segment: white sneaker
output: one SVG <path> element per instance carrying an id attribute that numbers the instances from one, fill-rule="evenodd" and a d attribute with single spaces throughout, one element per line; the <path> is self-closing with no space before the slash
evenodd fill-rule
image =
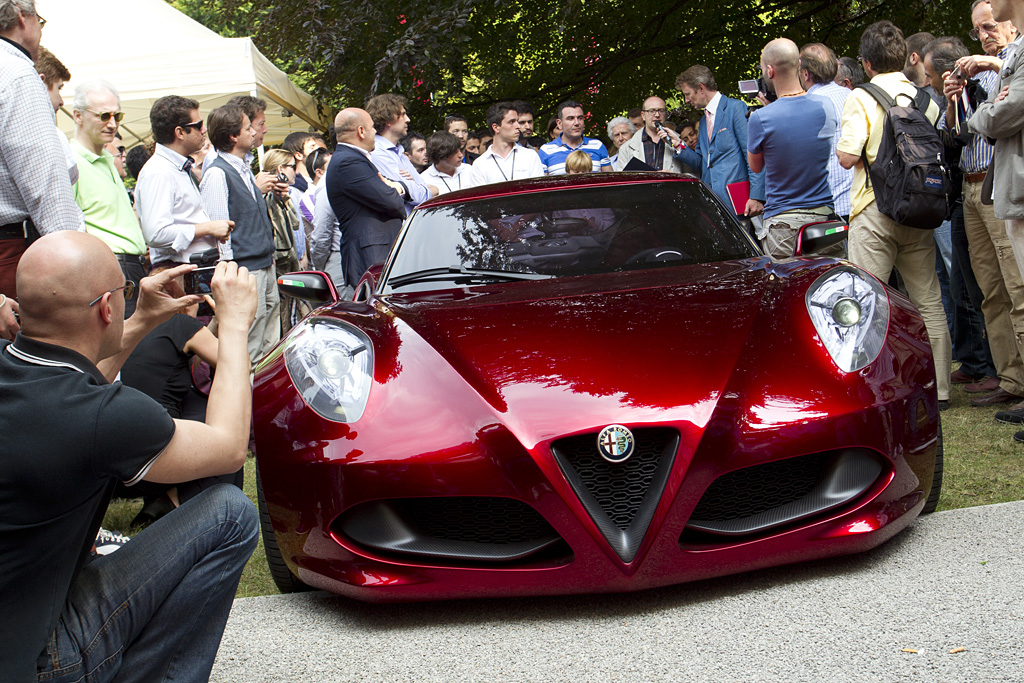
<path id="1" fill-rule="evenodd" d="M 129 542 L 130 538 L 126 536 L 107 530 L 101 527 L 95 541 L 95 552 L 99 555 L 109 555 L 124 545 Z"/>

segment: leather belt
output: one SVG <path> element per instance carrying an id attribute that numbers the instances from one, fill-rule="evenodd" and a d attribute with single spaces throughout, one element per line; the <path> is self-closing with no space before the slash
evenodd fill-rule
<path id="1" fill-rule="evenodd" d="M 0 226 L 0 240 L 17 239 L 25 239 L 26 235 L 25 228 L 25 221 L 21 222 Z"/>
<path id="2" fill-rule="evenodd" d="M 118 261 L 138 264 L 142 266 L 146 266 L 146 259 L 144 255 L 129 254 L 121 253 L 116 253 L 115 255 Z"/>
<path id="3" fill-rule="evenodd" d="M 983 182 L 987 173 L 986 171 L 975 173 L 965 173 L 963 176 L 964 181 L 970 183 L 979 183 Z"/>

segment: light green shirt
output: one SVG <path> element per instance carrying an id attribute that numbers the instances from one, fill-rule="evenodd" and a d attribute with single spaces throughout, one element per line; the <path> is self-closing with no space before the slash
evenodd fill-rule
<path id="1" fill-rule="evenodd" d="M 74 198 L 84 215 L 86 231 L 101 239 L 116 253 L 143 255 L 146 250 L 146 243 L 126 190 L 114 164 L 113 156 L 104 149 L 101 156 L 86 150 L 76 139 L 71 139 L 70 144 L 79 172 L 79 178 L 74 187 Z"/>

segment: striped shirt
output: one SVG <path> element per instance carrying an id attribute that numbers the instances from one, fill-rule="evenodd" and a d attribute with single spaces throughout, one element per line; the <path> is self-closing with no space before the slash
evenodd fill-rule
<path id="1" fill-rule="evenodd" d="M 962 149 L 959 167 L 963 172 L 969 174 L 978 173 L 986 171 L 992 162 L 995 147 L 982 135 L 975 134 L 971 136 L 971 141 Z M 976 78 L 992 99 L 998 93 L 999 85 L 999 77 L 997 72 L 987 70 L 977 74 Z M 962 129 L 966 130 L 966 121 L 974 112 L 973 108 L 967 103 L 967 114 L 965 118 L 965 122 L 961 124 Z M 948 128 L 945 115 L 940 118 L 938 129 L 943 130 Z M 1000 52 L 1000 57 L 1005 53 L 1005 49 Z"/>
<path id="2" fill-rule="evenodd" d="M 590 156 L 594 163 L 594 171 L 612 167 L 607 150 L 601 141 L 583 136 L 578 147 L 570 147 L 560 135 L 554 141 L 544 144 L 540 149 L 539 155 L 546 175 L 561 175 L 566 173 L 565 168 L 566 159 L 573 151 L 582 150 Z"/>
<path id="3" fill-rule="evenodd" d="M 830 100 L 835 110 L 837 125 L 832 141 L 828 164 L 829 184 L 833 196 L 835 211 L 841 216 L 848 216 L 850 212 L 850 190 L 852 186 L 854 173 L 853 169 L 844 169 L 839 162 L 836 152 L 836 148 L 841 136 L 841 124 L 844 105 L 851 91 L 834 83 L 822 84 L 815 83 L 806 92 Z"/>

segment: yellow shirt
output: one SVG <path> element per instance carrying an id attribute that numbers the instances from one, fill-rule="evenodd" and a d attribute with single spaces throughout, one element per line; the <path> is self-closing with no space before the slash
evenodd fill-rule
<path id="1" fill-rule="evenodd" d="M 845 102 L 841 127 L 841 138 L 835 149 L 859 157 L 865 150 L 869 164 L 874 162 L 880 145 L 886 112 L 869 93 L 862 89 L 854 89 Z M 851 194 L 851 220 L 874 200 L 874 190 L 866 185 L 867 171 L 862 162 L 855 164 L 855 171 Z M 913 98 L 917 93 L 912 83 L 900 71 L 873 76 L 870 82 L 881 87 L 892 97 L 902 93 Z M 934 124 L 941 113 L 934 101 L 930 101 L 925 115 Z M 900 98 L 897 102 L 898 106 L 907 104 L 906 98 Z"/>

